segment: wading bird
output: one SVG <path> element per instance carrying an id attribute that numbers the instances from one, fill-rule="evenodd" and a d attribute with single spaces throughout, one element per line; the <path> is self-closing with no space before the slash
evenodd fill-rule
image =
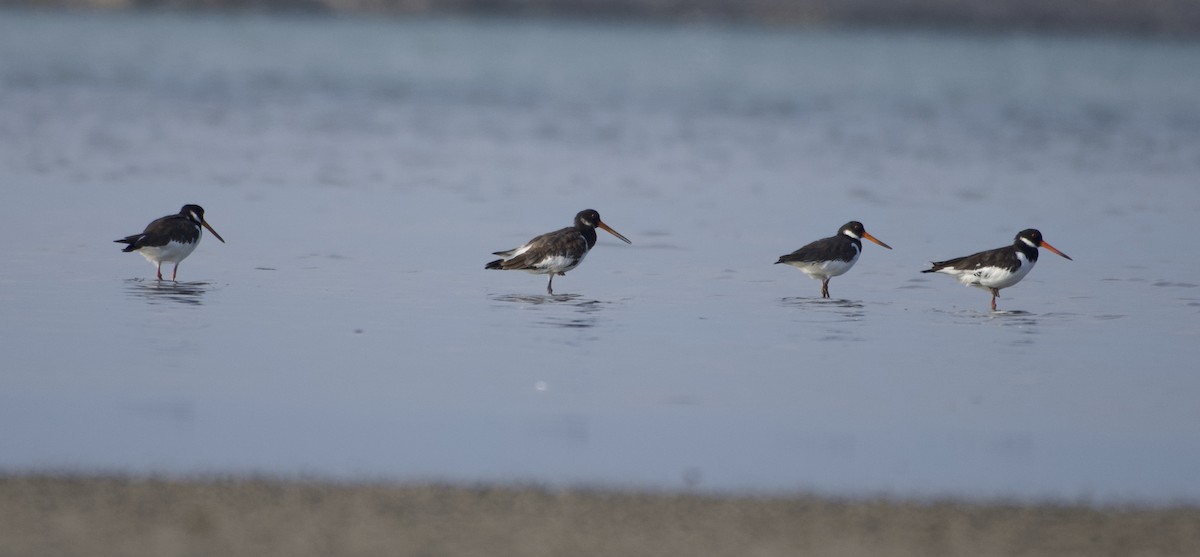
<path id="1" fill-rule="evenodd" d="M 1044 241 L 1039 230 L 1033 229 L 1026 229 L 1017 234 L 1012 245 L 939 262 L 933 262 L 931 268 L 921 272 L 925 273 L 936 272 L 953 276 L 965 285 L 986 289 L 992 293 L 991 310 L 996 311 L 996 301 L 1000 290 L 1014 285 L 1020 281 L 1032 270 L 1038 259 L 1039 253 L 1038 248 L 1042 247 L 1071 261 L 1071 258 Z"/>
<path id="2" fill-rule="evenodd" d="M 502 258 L 485 264 L 485 269 L 520 270 L 535 274 L 546 274 L 550 277 L 547 287 L 547 292 L 553 295 L 552 282 L 555 275 L 562 276 L 579 265 L 597 241 L 596 227 L 602 228 L 628 244 L 632 244 L 629 240 L 602 222 L 597 211 L 588 209 L 578 213 L 575 217 L 573 226 L 540 235 L 521 246 L 513 249 L 494 253 Z"/>
<path id="3" fill-rule="evenodd" d="M 794 266 L 811 277 L 822 281 L 822 298 L 829 298 L 828 284 L 832 277 L 844 274 L 854 266 L 860 255 L 862 248 L 861 238 L 865 238 L 887 249 L 893 249 L 867 232 L 859 221 L 851 221 L 842 226 L 834 236 L 814 241 L 787 255 L 781 256 L 776 263 Z"/>
<path id="4" fill-rule="evenodd" d="M 151 222 L 142 233 L 128 236 L 114 242 L 128 244 L 122 252 L 138 252 L 156 266 L 158 280 L 162 281 L 161 263 L 175 263 L 170 280 L 175 281 L 179 263 L 190 255 L 199 244 L 202 234 L 201 227 L 207 228 L 217 239 L 224 243 L 223 238 L 204 220 L 204 209 L 198 205 L 189 204 L 182 207 L 179 213 L 162 217 Z"/>

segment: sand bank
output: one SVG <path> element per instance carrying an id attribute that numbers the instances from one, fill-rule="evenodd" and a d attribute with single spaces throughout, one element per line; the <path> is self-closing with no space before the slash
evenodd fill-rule
<path id="1" fill-rule="evenodd" d="M 0 478 L 0 555 L 176 556 L 181 555 L 329 556 L 378 555 L 580 556 L 599 555 L 835 555 L 852 556 L 1021 555 L 1025 556 L 1200 555 L 1200 507 L 1092 507 L 1084 505 L 842 500 L 811 496 L 747 497 L 524 487 L 459 487 L 439 485 L 347 484 L 249 479 L 175 481 L 106 477 L 10 476 Z"/>

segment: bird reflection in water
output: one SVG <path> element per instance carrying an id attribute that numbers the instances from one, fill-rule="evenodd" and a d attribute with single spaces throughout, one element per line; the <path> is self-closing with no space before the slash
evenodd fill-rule
<path id="1" fill-rule="evenodd" d="M 807 311 L 834 315 L 842 321 L 861 321 L 865 316 L 865 305 L 859 301 L 844 299 L 816 298 L 802 297 L 785 297 L 780 300 L 782 307 L 801 309 Z"/>
<path id="2" fill-rule="evenodd" d="M 537 323 L 556 327 L 577 329 L 594 327 L 598 323 L 599 314 L 607 303 L 598 300 L 585 298 L 578 294 L 554 294 L 540 295 L 518 294 L 508 294 L 491 296 L 494 301 L 521 305 L 523 309 L 529 309 L 549 312 L 541 314 Z M 566 315 L 554 310 L 558 308 L 568 308 L 572 311 Z"/>
<path id="3" fill-rule="evenodd" d="M 203 297 L 212 287 L 211 283 L 199 281 L 195 282 L 169 282 L 136 278 L 127 280 L 127 292 L 131 297 L 141 299 L 153 304 L 177 303 L 188 305 L 202 305 Z"/>

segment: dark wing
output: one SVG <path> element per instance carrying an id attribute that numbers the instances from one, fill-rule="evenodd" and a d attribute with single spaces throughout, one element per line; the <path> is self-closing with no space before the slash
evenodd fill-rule
<path id="1" fill-rule="evenodd" d="M 512 258 L 490 262 L 486 268 L 499 268 L 507 270 L 520 270 L 533 269 L 546 258 L 556 256 L 577 258 L 588 252 L 587 241 L 575 227 L 568 227 L 563 229 L 538 236 L 527 243 L 528 249 Z"/>
<path id="2" fill-rule="evenodd" d="M 1010 247 L 1002 247 L 940 262 L 933 262 L 931 268 L 921 272 L 935 272 L 947 268 L 951 268 L 959 270 L 973 270 L 988 267 L 992 267 L 1011 270 L 1017 269 L 1020 265 L 1020 261 L 1017 257 L 1016 251 Z"/>
<path id="3" fill-rule="evenodd" d="M 835 260 L 848 261 L 852 260 L 856 252 L 851 246 L 855 240 L 840 234 L 835 236 L 822 239 L 812 242 L 787 255 L 781 256 L 776 263 L 833 261 Z"/>
<path id="4" fill-rule="evenodd" d="M 140 247 L 139 243 L 143 237 L 143 234 L 136 234 L 120 239 L 114 241 L 114 242 L 128 244 L 122 251 L 127 252 L 135 251 Z"/>
<path id="5" fill-rule="evenodd" d="M 170 215 L 152 221 L 141 234 L 131 235 L 113 242 L 130 244 L 122 251 L 129 252 L 148 246 L 155 247 L 166 246 L 171 240 L 181 243 L 192 243 L 198 235 L 197 226 L 191 221 L 180 215 Z"/>

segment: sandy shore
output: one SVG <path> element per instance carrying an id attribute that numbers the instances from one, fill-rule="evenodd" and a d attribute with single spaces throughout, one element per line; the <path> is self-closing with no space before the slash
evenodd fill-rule
<path id="1" fill-rule="evenodd" d="M 533 556 L 740 555 L 935 556 L 939 555 L 1118 556 L 1200 555 L 1200 507 L 1147 508 L 905 502 L 885 500 L 846 501 L 806 496 L 771 497 L 725 497 L 512 487 L 457 487 L 433 485 L 341 484 L 253 479 L 176 481 L 106 477 L 0 476 L 0 555 L 174 556 L 181 555 L 330 556 L 376 555 Z"/>

